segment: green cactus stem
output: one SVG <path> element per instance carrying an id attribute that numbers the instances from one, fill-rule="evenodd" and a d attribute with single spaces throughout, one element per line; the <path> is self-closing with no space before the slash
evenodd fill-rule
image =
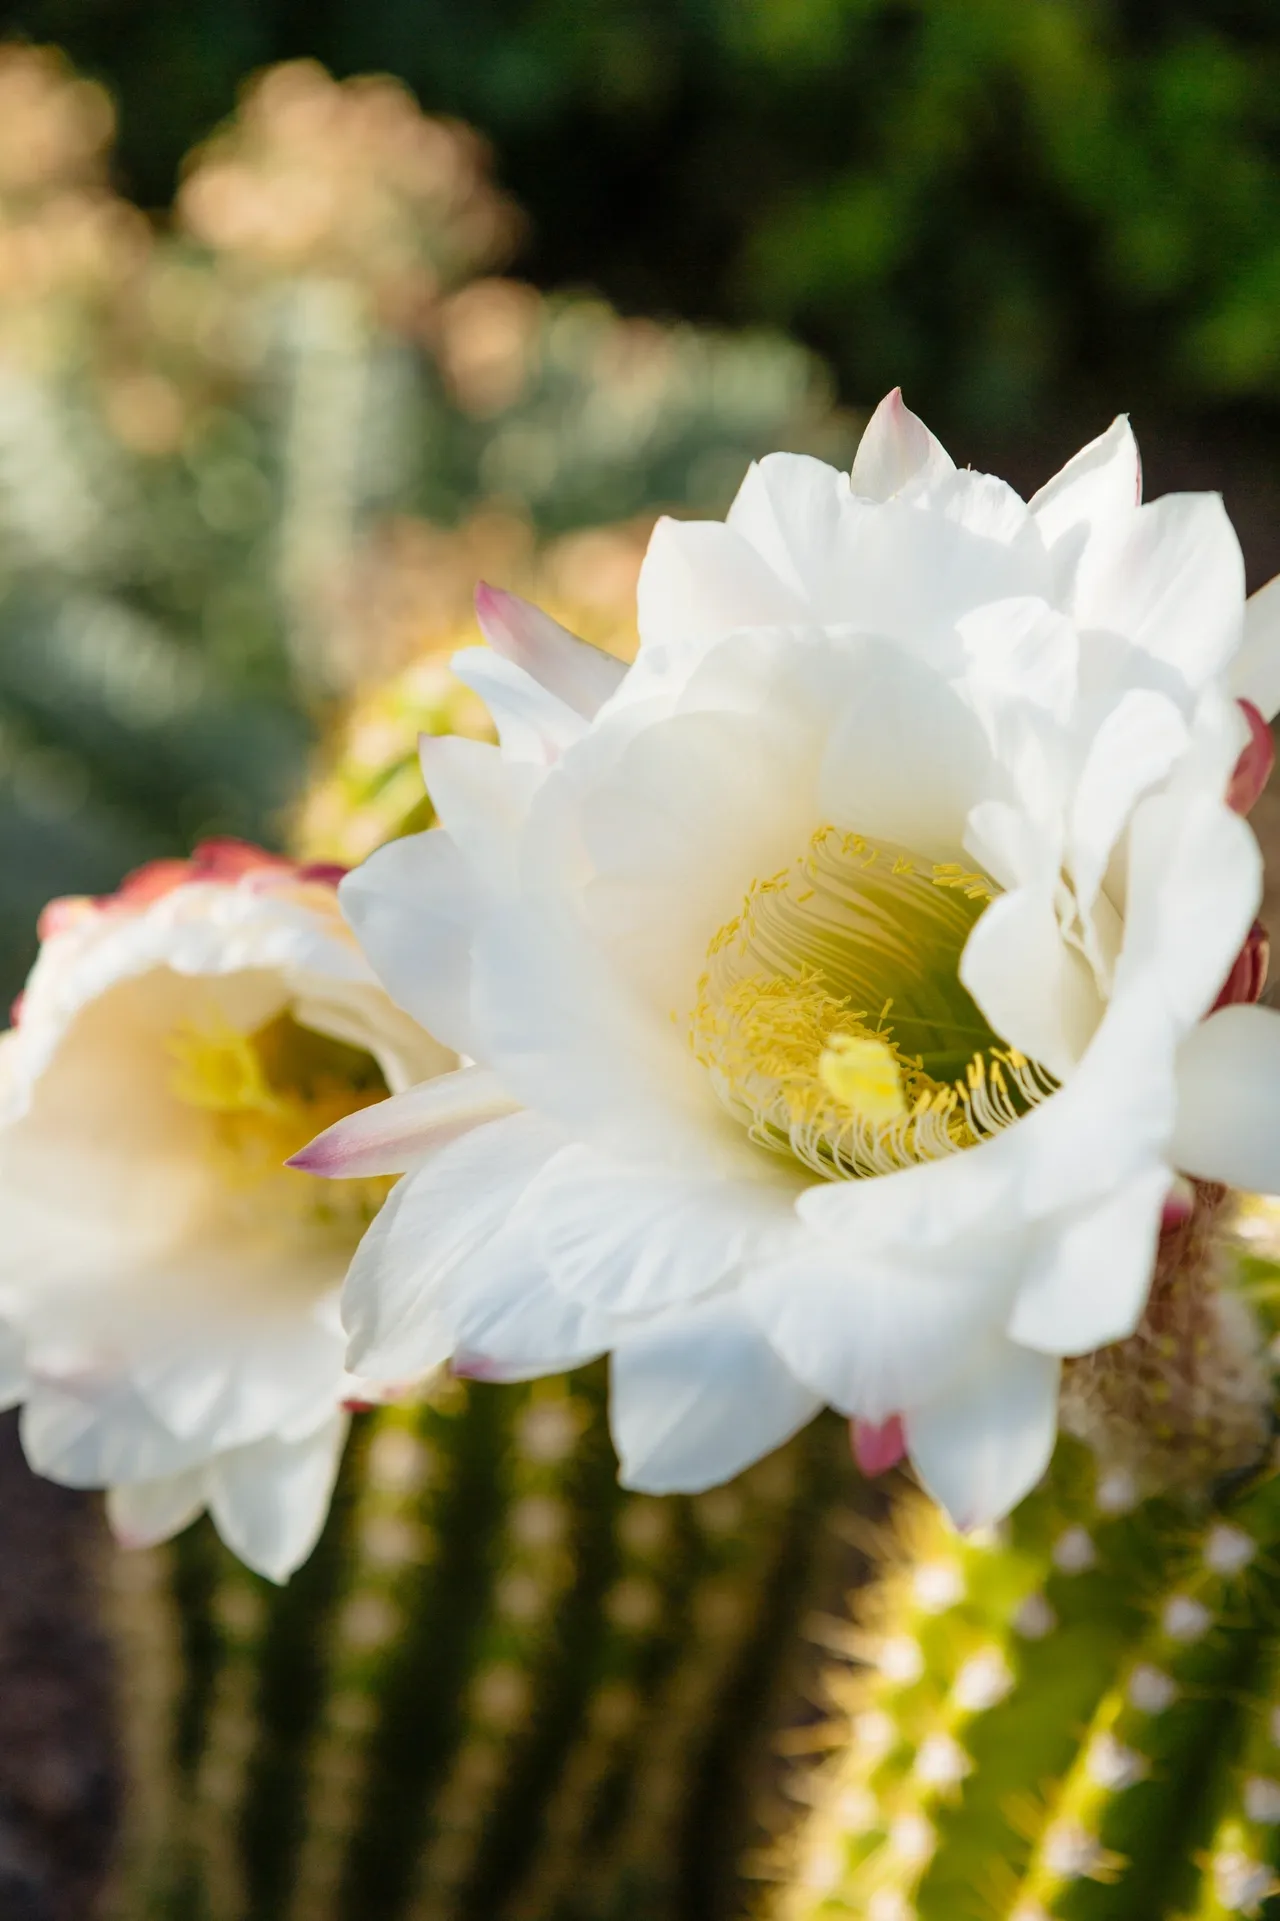
<path id="1" fill-rule="evenodd" d="M 706 1921 L 735 1912 L 735 1860 L 749 1832 L 751 1797 L 776 1696 L 793 1668 L 801 1619 L 841 1579 L 831 1515 L 848 1504 L 853 1477 L 841 1424 L 823 1420 L 727 1488 L 693 1499 L 651 1499 L 620 1491 L 607 1429 L 600 1369 L 519 1389 L 453 1384 L 433 1404 L 358 1417 L 329 1525 L 311 1561 L 281 1590 L 246 1572 L 202 1523 L 164 1550 L 116 1556 L 115 1574 L 133 1756 L 133 1825 L 112 1911 L 122 1921 L 615 1921 Z"/>
<path id="2" fill-rule="evenodd" d="M 1142 1500 L 1132 1466 L 1104 1468 L 1077 1442 L 1064 1441 L 1046 1483 L 990 1537 L 960 1539 L 924 1503 L 908 1502 L 897 1517 L 881 1581 L 861 1597 L 843 1640 L 846 1665 L 828 1677 L 833 1751 L 804 1789 L 812 1810 L 804 1827 L 763 1868 L 780 1880 L 765 1909 L 778 1921 L 1225 1921 L 1226 1916 L 1280 1917 L 1280 1479 L 1270 1458 L 1243 1484 Z M 1243 1284 L 1236 1298 L 1267 1315 L 1280 1269 L 1220 1247 Z"/>

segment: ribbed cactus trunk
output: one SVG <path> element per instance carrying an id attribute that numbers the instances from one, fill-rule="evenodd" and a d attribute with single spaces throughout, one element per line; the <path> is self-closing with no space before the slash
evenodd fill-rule
<path id="1" fill-rule="evenodd" d="M 837 1751 L 809 1783 L 813 1812 L 791 1852 L 773 1865 L 787 1883 L 770 1906 L 777 1921 L 1133 1921 L 1216 1921 L 1228 1915 L 1280 1915 L 1280 1744 L 1280 1479 L 1273 1477 L 1199 1509 L 1155 1500 L 1134 1507 L 1127 1477 L 1098 1473 L 1080 1447 L 1065 1443 L 1048 1482 L 994 1539 L 961 1540 L 923 1506 L 910 1505 L 897 1518 L 897 1565 L 864 1599 L 845 1651 L 856 1665 L 828 1679 L 847 1717 L 832 1734 Z"/>
<path id="2" fill-rule="evenodd" d="M 519 1389 L 455 1385 L 437 1405 L 358 1417 L 330 1523 L 313 1557 L 282 1591 L 245 1572 L 203 1523 L 162 1551 L 118 1556 L 115 1569 L 131 1743 L 133 1820 L 112 1911 L 122 1921 L 710 1921 L 745 1911 L 737 1873 L 809 1609 L 847 1578 L 832 1515 L 848 1507 L 853 1478 L 841 1425 L 822 1421 L 729 1487 L 695 1499 L 650 1499 L 620 1492 L 605 1420 L 603 1372 L 592 1370 Z"/>

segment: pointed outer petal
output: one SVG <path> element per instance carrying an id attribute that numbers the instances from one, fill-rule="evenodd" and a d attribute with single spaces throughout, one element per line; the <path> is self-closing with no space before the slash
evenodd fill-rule
<path id="1" fill-rule="evenodd" d="M 359 1246 L 343 1291 L 343 1321 L 349 1335 L 348 1368 L 376 1382 L 413 1380 L 448 1359 L 453 1343 L 444 1284 L 452 1270 L 471 1257 L 502 1228 L 523 1190 L 563 1139 L 532 1115 L 516 1114 L 473 1130 L 398 1183 Z"/>
<path id="2" fill-rule="evenodd" d="M 475 594 L 476 614 L 483 633 L 493 649 L 520 668 L 557 701 L 588 721 L 621 684 L 627 670 L 626 665 L 601 649 L 578 638 L 535 605 L 514 594 L 480 583 Z"/>
<path id="3" fill-rule="evenodd" d="M 900 1416 L 892 1415 L 885 1422 L 877 1424 L 856 1420 L 850 1422 L 851 1447 L 856 1464 L 863 1475 L 873 1479 L 890 1470 L 900 1462 L 906 1451 L 906 1436 Z"/>
<path id="4" fill-rule="evenodd" d="M 1042 599 L 1026 596 L 995 601 L 964 616 L 956 624 L 970 662 L 969 677 L 975 702 L 985 713 L 994 702 L 1026 701 L 1065 721 L 1076 695 L 1080 648 L 1074 626 Z"/>
<path id="5" fill-rule="evenodd" d="M 1176 1166 L 1189 1175 L 1253 1192 L 1280 1193 L 1280 1013 L 1259 1006 L 1235 1005 L 1221 1009 L 1191 1031 L 1180 1048 L 1177 1063 L 1178 1111 L 1171 1156 Z"/>
<path id="6" fill-rule="evenodd" d="M 1171 1169 L 1159 1163 L 1124 1183 L 1115 1195 L 1072 1219 L 1050 1222 L 1029 1261 L 1007 1329 L 1011 1340 L 1051 1355 L 1080 1355 L 1130 1336 L 1139 1324 L 1150 1288 L 1164 1203 L 1174 1177 Z"/>
<path id="7" fill-rule="evenodd" d="M 288 1161 L 287 1165 L 327 1178 L 348 1178 L 407 1171 L 426 1155 L 440 1149 L 477 1126 L 515 1111 L 517 1107 L 490 1071 L 473 1065 L 445 1074 L 357 1112 L 334 1124 Z"/>
<path id="8" fill-rule="evenodd" d="M 1002 1342 L 952 1391 L 911 1409 L 906 1416 L 909 1457 L 923 1485 L 962 1531 L 994 1523 L 1003 1518 L 1039 1481 L 1047 1469 L 1057 1436 L 1059 1361 Z"/>
<path id="9" fill-rule="evenodd" d="M 426 785 L 440 822 L 484 885 L 501 887 L 509 883 L 514 867 L 516 849 L 534 791 L 544 777 L 543 768 L 509 758 L 496 746 L 458 736 L 422 735 L 419 741 L 419 756 Z"/>
<path id="10" fill-rule="evenodd" d="M 781 1252 L 797 1233 L 793 1204 L 800 1183 L 777 1184 L 763 1179 L 734 1180 L 611 1161 L 588 1147 L 572 1146 L 556 1156 L 526 1190 L 514 1220 L 534 1244 L 557 1287 L 570 1296 L 616 1314 L 646 1314 L 709 1292 L 750 1254 L 758 1258 Z"/>
<path id="11" fill-rule="evenodd" d="M 510 903 L 493 912 L 475 941 L 474 1011 L 482 1052 L 522 1104 L 625 1159 L 637 1155 L 671 1165 L 715 1166 L 719 1154 L 745 1152 L 744 1135 L 725 1113 L 671 1013 L 641 1000 L 618 966 L 562 904 L 543 898 Z"/>
<path id="12" fill-rule="evenodd" d="M 696 658 L 699 648 L 742 628 L 789 625 L 807 618 L 807 603 L 784 583 L 740 529 L 716 522 L 679 522 L 663 516 L 655 525 L 637 583 L 637 614 L 643 649 L 680 647 Z"/>
<path id="13" fill-rule="evenodd" d="M 1129 865 L 1124 942 L 1116 967 L 1116 993 L 1131 983 L 1137 992 L 1159 993 L 1175 1019 L 1189 1026 L 1210 1010 L 1245 941 L 1261 901 L 1262 863 L 1257 843 L 1247 824 L 1221 801 L 1204 794 L 1185 801 L 1175 796 L 1156 795 L 1142 802 L 1134 813 L 1129 835 Z"/>
<path id="14" fill-rule="evenodd" d="M 587 724 L 578 713 L 545 689 L 521 667 L 489 648 L 473 646 L 454 655 L 449 663 L 455 676 L 483 700 L 494 720 L 503 752 L 511 757 L 543 766 L 552 763 L 564 748 L 580 738 Z"/>
<path id="15" fill-rule="evenodd" d="M 344 1413 L 336 1412 L 323 1426 L 304 1438 L 291 1441 L 273 1438 L 218 1456 L 206 1470 L 209 1512 L 225 1544 L 251 1568 L 276 1583 L 283 1583 L 308 1556 L 319 1537 L 326 1519 L 349 1423 Z"/>
<path id="16" fill-rule="evenodd" d="M 1061 1080 L 1067 1078 L 1083 1054 L 1102 1017 L 1103 1005 L 1084 957 L 1063 941 L 1053 901 L 1046 888 L 1031 886 L 998 896 L 984 911 L 967 939 L 960 963 L 959 977 L 999 1037 Z"/>
<path id="17" fill-rule="evenodd" d="M 342 909 L 369 962 L 393 1000 L 446 1045 L 463 1054 L 477 1054 L 470 1014 L 470 948 L 472 927 L 483 909 L 480 896 L 465 862 L 444 829 L 435 829 L 393 841 L 377 851 L 342 882 L 339 891 Z"/>
<path id="18" fill-rule="evenodd" d="M 1059 589 L 1060 604 L 1072 606 L 1079 581 L 1086 593 L 1101 563 L 1107 560 L 1123 537 L 1137 510 L 1141 495 L 1141 470 L 1138 449 L 1126 416 L 1119 416 L 1107 430 L 1070 459 L 1062 469 L 1033 496 L 1029 504 L 1050 555 Z"/>
<path id="19" fill-rule="evenodd" d="M 1232 1004 L 1251 1004 L 1260 1000 L 1266 986 L 1270 955 L 1270 940 L 1265 926 L 1260 922 L 1255 922 L 1215 1002 L 1213 1011 Z"/>
<path id="20" fill-rule="evenodd" d="M 1245 607 L 1243 641 L 1229 669 L 1230 688 L 1238 698 L 1249 701 L 1268 722 L 1280 711 L 1280 574 L 1248 598 Z"/>
<path id="21" fill-rule="evenodd" d="M 126 1549 L 152 1547 L 180 1532 L 201 1513 L 205 1505 L 203 1471 L 196 1469 L 182 1474 L 147 1482 L 121 1484 L 108 1490 L 106 1500 L 107 1519 L 117 1542 Z"/>
<path id="22" fill-rule="evenodd" d="M 1139 508 L 1125 540 L 1100 573 L 1079 612 L 1082 622 L 1116 631 L 1179 670 L 1190 688 L 1198 688 L 1226 666 L 1241 644 L 1244 599 L 1244 570 L 1238 542 L 1219 495 L 1178 493 Z"/>
<path id="23" fill-rule="evenodd" d="M 1228 805 L 1237 813 L 1247 816 L 1267 786 L 1275 759 L 1275 747 L 1269 724 L 1251 701 L 1241 699 L 1239 705 L 1250 731 L 1250 738 L 1240 755 L 1227 790 Z"/>
<path id="24" fill-rule="evenodd" d="M 990 792 L 993 776 L 991 750 L 975 714 L 931 667 L 888 644 L 869 641 L 862 652 L 859 699 L 836 720 L 830 735 L 819 775 L 821 818 L 872 839 L 885 838 L 922 853 L 955 849 L 960 845 L 967 815 L 981 793 Z"/>
<path id="25" fill-rule="evenodd" d="M 530 1250 L 527 1230 L 513 1226 L 501 1232 L 452 1276 L 448 1285 L 455 1342 L 453 1372 L 469 1378 L 512 1382 L 566 1371 L 600 1357 L 611 1345 L 618 1325 L 607 1315 L 566 1297 L 550 1280 L 543 1265 Z"/>
<path id="26" fill-rule="evenodd" d="M 885 501 L 912 483 L 924 490 L 954 471 L 954 462 L 928 428 L 903 402 L 900 388 L 896 388 L 879 403 L 865 428 L 853 464 L 851 482 L 854 493 L 873 501 Z"/>
<path id="27" fill-rule="evenodd" d="M 725 1481 L 787 1440 L 817 1412 L 821 1401 L 792 1376 L 762 1334 L 731 1297 L 721 1296 L 658 1319 L 617 1344 L 611 1363 L 610 1423 L 624 1487 L 650 1493 L 696 1492 Z"/>
<path id="28" fill-rule="evenodd" d="M 740 910 L 752 881 L 776 872 L 803 852 L 819 819 L 813 774 L 819 736 L 789 714 L 782 697 L 773 716 L 705 712 L 681 713 L 650 726 L 625 748 L 610 773 L 585 791 L 579 803 L 582 836 L 595 876 L 585 888 L 585 912 L 594 929 L 666 1023 L 674 1010 L 682 1020 L 693 1004 L 711 937 Z"/>
<path id="29" fill-rule="evenodd" d="M 792 1372 L 843 1414 L 878 1423 L 950 1386 L 984 1352 L 993 1328 L 1002 1327 L 1012 1304 L 1028 1238 L 1016 1219 L 1000 1234 L 989 1222 L 932 1257 L 906 1240 L 886 1252 L 864 1250 L 852 1233 L 840 1241 L 814 1236 L 781 1260 L 753 1265 L 742 1280 L 742 1302 Z"/>
<path id="30" fill-rule="evenodd" d="M 1136 688 L 1125 694 L 1102 722 L 1089 747 L 1075 790 L 1068 833 L 1069 856 L 1077 899 L 1086 911 L 1093 907 L 1114 848 L 1139 798 L 1165 777 L 1188 745 L 1189 733 L 1185 720 L 1171 701 L 1156 692 Z"/>

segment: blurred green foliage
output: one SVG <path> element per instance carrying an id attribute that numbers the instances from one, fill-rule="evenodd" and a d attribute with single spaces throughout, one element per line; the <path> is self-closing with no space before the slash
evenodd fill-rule
<path id="1" fill-rule="evenodd" d="M 430 646 L 474 640 L 469 598 L 480 573 L 511 585 L 511 567 L 575 532 L 635 520 L 621 577 L 612 548 L 577 556 L 578 602 L 614 601 L 633 590 L 638 544 L 657 510 L 722 512 L 751 457 L 783 443 L 845 457 L 851 444 L 822 367 L 784 339 L 623 320 L 597 299 L 554 297 L 484 273 L 509 250 L 521 216 L 492 183 L 485 147 L 465 126 L 426 117 L 393 80 L 334 81 L 312 62 L 275 67 L 247 90 L 240 109 L 189 161 L 174 209 L 149 219 L 113 183 L 111 98 L 51 50 L 0 46 L 0 980 L 16 988 L 40 906 L 52 893 L 110 890 L 127 867 L 215 832 L 276 838 L 306 776 L 311 728 L 332 706 Z"/>
<path id="2" fill-rule="evenodd" d="M 786 325 L 832 358 L 847 394 L 862 402 L 898 382 L 947 431 L 981 422 L 1007 435 L 1081 411 L 1097 419 L 1123 405 L 1166 418 L 1280 398 L 1280 24 L 1272 0 L 600 0 L 472 0 L 183 0 L 15 0 L 13 25 L 61 43 L 120 92 L 125 173 L 144 201 L 164 201 L 183 150 L 231 105 L 241 76 L 266 61 L 309 52 L 341 73 L 384 68 L 405 77 L 428 108 L 460 114 L 496 141 L 503 176 L 533 217 L 525 266 L 541 284 L 589 283 L 629 310 Z"/>

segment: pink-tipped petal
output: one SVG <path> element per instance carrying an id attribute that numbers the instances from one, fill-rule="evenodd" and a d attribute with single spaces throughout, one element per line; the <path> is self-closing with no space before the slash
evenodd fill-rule
<path id="1" fill-rule="evenodd" d="M 626 672 L 626 665 L 606 652 L 579 639 L 536 606 L 514 594 L 480 582 L 474 595 L 478 622 L 492 649 L 523 669 L 548 692 L 556 696 L 581 717 L 590 720 L 618 687 Z"/>
<path id="2" fill-rule="evenodd" d="M 288 1161 L 289 1167 L 325 1178 L 340 1179 L 404 1172 L 430 1154 L 486 1122 L 515 1111 L 518 1104 L 511 1099 L 488 1070 L 472 1066 L 439 1077 L 353 1113 L 330 1127 Z"/>
<path id="3" fill-rule="evenodd" d="M 880 1424 L 855 1419 L 850 1422 L 851 1445 L 855 1461 L 860 1471 L 868 1478 L 874 1478 L 892 1469 L 905 1457 L 906 1439 L 901 1417 L 895 1415 Z"/>
<path id="4" fill-rule="evenodd" d="M 1272 770 L 1275 751 L 1270 727 L 1256 706 L 1248 699 L 1239 699 L 1238 704 L 1249 726 L 1250 738 L 1240 755 L 1228 786 L 1227 801 L 1233 811 L 1246 816 L 1263 793 Z"/>
<path id="5" fill-rule="evenodd" d="M 1256 1003 L 1260 999 L 1266 984 L 1269 964 L 1269 935 L 1261 922 L 1255 922 L 1240 951 L 1211 1011 L 1231 1005 Z"/>
<path id="6" fill-rule="evenodd" d="M 909 482 L 932 483 L 954 472 L 954 463 L 924 423 L 904 404 L 900 388 L 896 388 L 879 403 L 865 429 L 853 463 L 851 481 L 854 493 L 865 499 L 884 502 L 902 490 Z"/>

